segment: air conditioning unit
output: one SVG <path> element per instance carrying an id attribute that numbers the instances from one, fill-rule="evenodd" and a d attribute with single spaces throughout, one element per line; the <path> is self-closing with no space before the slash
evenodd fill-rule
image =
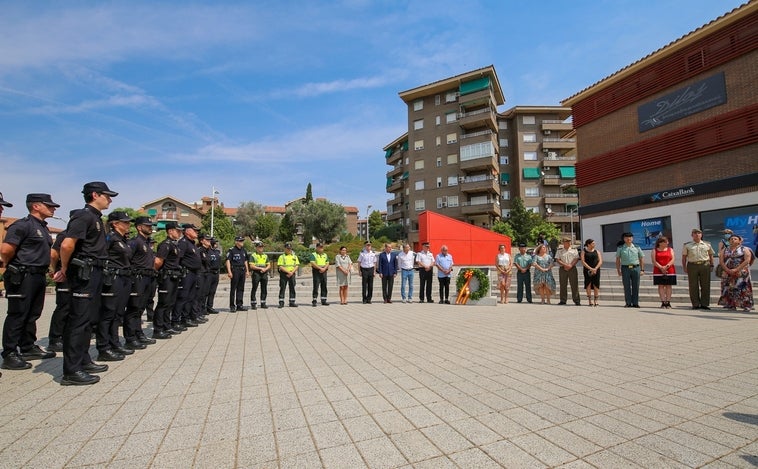
<path id="1" fill-rule="evenodd" d="M 464 176 L 459 176 L 458 179 L 459 183 L 463 183 L 465 178 Z"/>
<path id="2" fill-rule="evenodd" d="M 550 170 L 552 168 L 549 166 L 544 166 L 543 168 L 546 170 Z"/>
<path id="3" fill-rule="evenodd" d="M 543 133 L 545 135 L 551 135 L 552 131 L 550 130 L 544 130 Z"/>

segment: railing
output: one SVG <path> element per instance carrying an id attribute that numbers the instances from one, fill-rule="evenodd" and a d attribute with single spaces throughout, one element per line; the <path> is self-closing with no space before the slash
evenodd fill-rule
<path id="1" fill-rule="evenodd" d="M 462 112 L 458 113 L 458 118 L 461 119 L 466 117 L 470 117 L 483 114 L 492 114 L 492 111 L 493 112 L 491 108 L 483 108 L 483 109 L 471 111 L 469 112 Z"/>
<path id="2" fill-rule="evenodd" d="M 483 175 L 479 175 L 481 176 L 470 176 L 464 177 L 462 181 L 459 180 L 459 182 L 464 183 L 469 183 L 485 181 L 497 179 L 493 176 Z"/>
<path id="3" fill-rule="evenodd" d="M 490 135 L 494 133 L 490 130 L 483 130 L 485 131 L 480 131 L 471 133 L 463 134 L 460 137 L 462 140 L 468 138 L 480 137 L 481 136 Z"/>
<path id="4" fill-rule="evenodd" d="M 485 201 L 474 201 L 462 202 L 460 205 L 464 207 L 471 206 L 485 205 L 492 204 L 496 204 L 499 202 L 497 198 L 493 199 L 488 199 Z"/>
<path id="5" fill-rule="evenodd" d="M 543 143 L 571 143 L 575 143 L 577 139 L 573 138 L 546 138 L 548 137 L 542 139 Z"/>
<path id="6" fill-rule="evenodd" d="M 576 194 L 565 193 L 551 194 L 545 193 L 543 197 L 550 198 L 576 198 L 579 196 Z"/>

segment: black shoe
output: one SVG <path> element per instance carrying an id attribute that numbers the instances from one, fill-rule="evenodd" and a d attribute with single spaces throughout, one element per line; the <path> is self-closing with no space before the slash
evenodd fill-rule
<path id="1" fill-rule="evenodd" d="M 312 301 L 312 306 L 315 307 L 317 306 L 317 301 L 315 300 Z"/>
<path id="2" fill-rule="evenodd" d="M 700 309 L 700 306 L 693 306 L 692 305 L 691 310 L 696 310 Z"/>
<path id="3" fill-rule="evenodd" d="M 279 303 L 278 306 L 279 310 L 280 309 L 284 307 L 284 303 Z"/>
<path id="4" fill-rule="evenodd" d="M 23 359 L 15 352 L 10 352 L 7 356 L 3 358 L 2 364 L 0 364 L 0 368 L 11 370 L 22 370 L 31 368 L 32 364 L 28 362 Z"/>
<path id="5" fill-rule="evenodd" d="M 219 311 L 213 308 L 207 308 L 206 310 L 208 314 L 219 314 Z"/>
<path id="6" fill-rule="evenodd" d="M 165 332 L 172 335 L 180 335 L 182 332 L 182 330 L 170 328 L 167 328 Z"/>
<path id="7" fill-rule="evenodd" d="M 125 356 L 115 351 L 110 349 L 106 349 L 99 352 L 98 357 L 98 361 L 120 361 L 124 360 Z"/>
<path id="8" fill-rule="evenodd" d="M 257 305 L 255 304 L 251 304 L 251 309 L 253 310 L 257 310 Z"/>
<path id="9" fill-rule="evenodd" d="M 236 313 L 237 310 L 236 307 L 230 307 L 229 310 L 230 313 Z"/>
<path id="10" fill-rule="evenodd" d="M 108 366 L 107 364 L 100 364 L 93 362 L 91 362 L 83 366 L 83 370 L 88 373 L 92 374 L 93 373 L 99 373 L 107 371 L 109 367 Z"/>
<path id="11" fill-rule="evenodd" d="M 268 306 L 264 303 L 265 304 L 261 304 L 261 308 L 264 309 L 268 309 Z"/>
<path id="12" fill-rule="evenodd" d="M 159 339 L 163 340 L 164 339 L 168 339 L 172 338 L 172 334 L 166 331 L 154 331 L 152 340 Z"/>
<path id="13" fill-rule="evenodd" d="M 322 306 L 329 306 L 329 303 L 325 301 L 322 301 Z"/>
<path id="14" fill-rule="evenodd" d="M 247 311 L 248 309 L 248 307 L 244 306 L 238 306 L 237 309 L 239 311 Z"/>
<path id="15" fill-rule="evenodd" d="M 123 348 L 126 350 L 131 351 L 138 350 L 142 350 L 147 348 L 147 346 L 138 340 L 134 340 L 132 341 L 128 341 L 124 344 Z"/>
<path id="16" fill-rule="evenodd" d="M 100 378 L 98 376 L 94 376 L 82 370 L 80 370 L 68 375 L 63 375 L 60 384 L 64 386 L 71 385 L 90 385 L 99 382 Z"/>
<path id="17" fill-rule="evenodd" d="M 187 330 L 187 327 L 184 325 L 180 323 L 172 323 L 171 327 L 174 331 L 178 331 L 182 332 Z"/>
<path id="18" fill-rule="evenodd" d="M 576 307 L 577 306 L 581 306 L 581 302 L 575 302 Z"/>
<path id="19" fill-rule="evenodd" d="M 420 298 L 419 303 L 424 303 L 424 301 L 425 300 L 421 299 Z"/>
<path id="20" fill-rule="evenodd" d="M 450 303 L 451 302 L 447 299 L 444 301 L 446 302 L 444 303 L 449 305 Z"/>
<path id="21" fill-rule="evenodd" d="M 636 308 L 640 308 L 641 307 L 637 304 L 633 304 L 632 307 Z"/>
<path id="22" fill-rule="evenodd" d="M 290 302 L 289 307 L 297 307 L 299 306 L 295 303 L 291 303 Z"/>
<path id="23" fill-rule="evenodd" d="M 126 355 L 130 355 L 134 354 L 134 350 L 121 346 L 117 347 L 114 347 L 112 350 L 117 353 L 119 353 L 126 356 Z"/>
<path id="24" fill-rule="evenodd" d="M 50 339 L 49 342 L 47 349 L 49 351 L 62 353 L 63 351 L 63 344 L 62 339 Z"/>
<path id="25" fill-rule="evenodd" d="M 372 304 L 372 301 L 371 300 L 367 300 L 366 303 L 368 304 Z"/>
<path id="26" fill-rule="evenodd" d="M 208 322 L 208 319 L 202 316 L 195 318 L 194 321 L 199 324 L 203 324 Z"/>
<path id="27" fill-rule="evenodd" d="M 29 350 L 21 352 L 21 356 L 23 360 L 41 359 L 45 359 L 54 358 L 57 354 L 53 351 L 48 351 L 44 350 L 39 346 L 35 344 Z"/>
<path id="28" fill-rule="evenodd" d="M 141 343 L 145 345 L 151 345 L 156 343 L 156 339 L 145 337 L 147 336 L 141 335 L 143 336 L 138 336 L 137 340 Z"/>
<path id="29" fill-rule="evenodd" d="M 701 308 L 699 309 L 706 310 L 710 310 L 712 309 L 708 306 L 701 306 Z"/>
<path id="30" fill-rule="evenodd" d="M 194 327 L 198 327 L 198 323 L 191 319 L 187 319 L 182 322 L 181 325 L 186 328 Z"/>
<path id="31" fill-rule="evenodd" d="M 562 301 L 557 304 L 559 305 L 564 305 L 568 304 L 564 301 Z"/>

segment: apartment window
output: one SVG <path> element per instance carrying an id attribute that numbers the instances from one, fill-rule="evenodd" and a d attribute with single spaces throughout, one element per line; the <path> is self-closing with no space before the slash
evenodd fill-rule
<path id="1" fill-rule="evenodd" d="M 464 146 L 460 148 L 461 161 L 465 161 L 494 155 L 494 147 L 492 142 L 483 142 Z"/>
<path id="2" fill-rule="evenodd" d="M 526 125 L 533 125 L 536 123 L 535 116 L 530 116 L 524 115 L 526 116 L 522 116 L 522 123 Z"/>
<path id="3" fill-rule="evenodd" d="M 414 150 L 423 150 L 424 148 L 424 140 L 418 140 L 414 142 Z"/>
<path id="4" fill-rule="evenodd" d="M 526 187 L 525 190 L 525 196 L 528 197 L 538 197 L 540 196 L 539 189 L 538 187 Z"/>
<path id="5" fill-rule="evenodd" d="M 448 112 L 450 113 L 446 113 L 446 123 L 452 123 L 457 121 L 457 113 L 455 112 Z"/>
<path id="6" fill-rule="evenodd" d="M 419 119 L 414 121 L 414 130 L 420 130 L 424 128 L 424 123 L 423 119 Z"/>
<path id="7" fill-rule="evenodd" d="M 457 154 L 451 154 L 447 156 L 447 163 L 448 165 L 455 164 L 458 162 L 458 158 Z"/>
<path id="8" fill-rule="evenodd" d="M 533 151 L 526 151 L 522 154 L 524 155 L 524 160 L 527 161 L 536 161 L 537 159 L 537 152 Z"/>
<path id="9" fill-rule="evenodd" d="M 421 199 L 415 201 L 415 210 L 417 211 L 421 211 L 425 210 L 425 200 Z"/>
<path id="10" fill-rule="evenodd" d="M 457 133 L 452 133 L 447 135 L 447 143 L 449 144 L 453 144 L 457 142 Z"/>
<path id="11" fill-rule="evenodd" d="M 420 181 L 416 181 L 414 185 L 415 190 L 420 191 L 420 190 L 424 190 L 424 180 L 418 180 Z"/>
<path id="12" fill-rule="evenodd" d="M 440 146 L 441 144 L 441 138 L 442 137 L 438 136 L 436 138 L 436 146 Z"/>
<path id="13" fill-rule="evenodd" d="M 501 148 L 505 148 L 509 147 L 509 142 L 507 138 L 503 138 L 499 139 L 499 145 Z"/>
<path id="14" fill-rule="evenodd" d="M 458 177 L 456 176 L 448 176 L 448 186 L 457 186 L 458 184 Z"/>
<path id="15" fill-rule="evenodd" d="M 417 100 L 413 102 L 413 109 L 414 111 L 418 111 L 423 110 L 423 100 Z"/>
<path id="16" fill-rule="evenodd" d="M 536 133 L 524 133 L 523 136 L 523 142 L 526 143 L 536 143 L 537 141 Z"/>
<path id="17" fill-rule="evenodd" d="M 504 120 L 500 120 L 499 122 L 498 120 L 498 128 L 502 130 L 504 130 L 508 129 L 508 122 Z"/>
<path id="18" fill-rule="evenodd" d="M 527 211 L 529 211 L 533 213 L 538 214 L 540 213 L 539 207 L 533 206 L 531 207 L 525 207 Z"/>
<path id="19" fill-rule="evenodd" d="M 442 186 L 442 177 L 437 177 L 436 180 L 436 186 L 437 188 L 441 188 Z"/>
<path id="20" fill-rule="evenodd" d="M 406 187 L 405 191 L 405 195 L 408 196 L 410 192 L 410 189 Z"/>
<path id="21" fill-rule="evenodd" d="M 440 124 L 441 126 L 441 115 L 440 117 L 439 115 L 435 117 L 435 125 L 439 126 Z"/>
<path id="22" fill-rule="evenodd" d="M 437 200 L 437 209 L 442 208 L 447 206 L 447 197 L 443 196 L 444 197 L 438 197 Z"/>
<path id="23" fill-rule="evenodd" d="M 436 160 L 436 167 L 441 167 L 442 165 L 442 159 L 441 157 L 437 157 Z"/>
<path id="24" fill-rule="evenodd" d="M 441 100 L 440 95 L 435 95 L 435 106 L 441 105 L 440 104 Z"/>
<path id="25" fill-rule="evenodd" d="M 507 156 L 501 156 L 500 159 L 500 165 L 508 165 L 509 163 L 509 157 Z"/>
<path id="26" fill-rule="evenodd" d="M 414 169 L 416 170 L 420 170 L 424 169 L 424 160 L 418 160 L 414 162 Z"/>
<path id="27" fill-rule="evenodd" d="M 459 196 L 455 195 L 457 196 L 447 196 L 447 199 L 448 207 L 458 207 L 459 205 Z"/>
<path id="28" fill-rule="evenodd" d="M 452 91 L 454 92 L 447 92 L 446 95 L 446 103 L 448 103 L 456 101 L 457 97 L 457 92 Z"/>
<path id="29" fill-rule="evenodd" d="M 501 192 L 501 198 L 504 200 L 510 200 L 510 191 L 508 190 L 504 190 L 502 191 Z"/>
<path id="30" fill-rule="evenodd" d="M 501 212 L 501 217 L 504 218 L 509 218 L 510 216 L 510 209 L 502 209 Z"/>

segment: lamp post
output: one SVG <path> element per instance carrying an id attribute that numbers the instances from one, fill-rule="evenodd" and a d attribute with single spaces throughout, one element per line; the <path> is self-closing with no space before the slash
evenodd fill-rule
<path id="1" fill-rule="evenodd" d="M 212 201 L 211 210 L 211 219 L 210 236 L 213 237 L 214 231 L 214 217 L 215 199 L 217 194 L 218 196 L 219 192 L 214 188 L 216 187 L 212 187 L 212 192 L 211 203 Z"/>
<path id="2" fill-rule="evenodd" d="M 367 237 L 366 240 L 369 241 L 370 241 L 369 232 L 369 214 L 372 207 L 372 205 L 368 205 L 367 207 L 366 216 L 366 233 Z"/>
<path id="3" fill-rule="evenodd" d="M 575 242 L 574 237 L 574 233 L 573 216 L 576 211 L 578 217 L 578 208 L 574 208 L 569 211 L 570 216 L 571 234 L 572 244 Z"/>

